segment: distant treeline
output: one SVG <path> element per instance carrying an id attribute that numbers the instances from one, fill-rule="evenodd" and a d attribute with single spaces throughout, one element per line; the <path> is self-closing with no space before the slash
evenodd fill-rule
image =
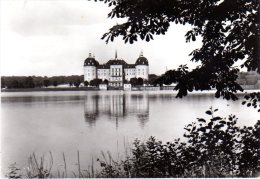
<path id="1" fill-rule="evenodd" d="M 15 89 L 18 88 L 39 88 L 53 86 L 55 87 L 59 85 L 66 84 L 67 84 L 72 87 L 79 87 L 82 82 L 85 86 L 91 85 L 89 86 L 97 86 L 101 83 L 108 83 L 107 79 L 103 81 L 100 79 L 96 79 L 89 81 L 85 81 L 84 83 L 84 76 L 82 75 L 72 75 L 70 76 L 56 76 L 50 77 L 44 76 L 46 77 L 38 76 L 2 76 L 1 79 L 1 88 Z M 260 81 L 260 74 L 259 74 L 255 72 L 242 72 L 238 74 L 238 78 L 237 80 L 238 84 L 243 85 L 253 85 Z M 128 81 L 125 80 L 125 82 L 129 82 L 134 86 L 141 85 L 145 84 L 154 85 L 154 82 L 161 76 L 158 76 L 154 74 L 149 74 L 149 78 L 148 81 L 140 78 L 133 78 Z M 163 80 L 161 83 L 164 84 Z"/>
<path id="2" fill-rule="evenodd" d="M 2 76 L 1 79 L 1 88 L 15 89 L 20 88 L 39 88 L 52 86 L 57 87 L 55 86 L 66 84 L 72 87 L 79 87 L 81 83 L 85 86 L 97 86 L 101 83 L 108 83 L 108 80 L 95 79 L 90 81 L 84 81 L 84 76 L 82 75 L 73 75 L 71 76 L 55 76 L 51 77 L 31 76 Z M 154 74 L 150 74 L 149 76 L 149 80 L 144 80 L 140 78 L 133 78 L 129 81 L 133 86 L 146 84 L 150 84 L 152 85 L 154 81 L 158 78 L 158 76 Z M 125 82 L 129 82 L 127 81 L 125 80 Z"/>
<path id="3" fill-rule="evenodd" d="M 51 77 L 31 76 L 2 76 L 1 79 L 1 88 L 33 88 L 37 87 L 39 88 L 43 87 L 56 86 L 63 84 L 68 84 L 71 86 L 79 86 L 82 81 L 83 83 L 84 79 L 83 75 L 79 76 L 80 75 L 73 75 L 71 76 L 55 76 Z"/>
<path id="4" fill-rule="evenodd" d="M 240 72 L 238 75 L 237 82 L 241 85 L 254 85 L 258 83 L 259 80 L 260 82 L 260 74 L 254 71 L 250 71 L 252 72 Z"/>

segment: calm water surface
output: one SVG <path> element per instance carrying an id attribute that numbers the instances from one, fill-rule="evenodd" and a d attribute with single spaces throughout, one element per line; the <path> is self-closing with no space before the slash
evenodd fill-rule
<path id="1" fill-rule="evenodd" d="M 47 154 L 50 150 L 54 157 L 54 163 L 55 167 L 62 167 L 62 152 L 66 153 L 67 167 L 73 170 L 76 168 L 77 154 L 79 150 L 82 168 L 86 168 L 91 162 L 92 158 L 101 157 L 101 151 L 110 151 L 116 160 L 118 153 L 122 155 L 129 144 L 136 138 L 144 140 L 150 136 L 154 136 L 158 139 L 165 141 L 171 141 L 176 138 L 182 137 L 184 130 L 184 126 L 195 121 L 197 117 L 207 117 L 205 111 L 211 106 L 219 109 L 218 114 L 222 116 L 227 116 L 230 114 L 236 114 L 238 118 L 238 123 L 240 126 L 247 125 L 254 125 L 257 119 L 260 119 L 260 115 L 256 110 L 242 106 L 240 101 L 233 102 L 220 99 L 215 99 L 213 94 L 194 94 L 182 99 L 175 99 L 175 93 L 171 91 L 143 92 L 130 92 L 115 91 L 85 92 L 79 91 L 75 92 L 16 92 L 2 93 L 2 110 L 1 114 L 2 124 L 2 164 L 4 173 L 10 164 L 16 162 L 20 168 L 27 165 L 27 160 L 29 155 L 34 152 L 38 155 Z"/>

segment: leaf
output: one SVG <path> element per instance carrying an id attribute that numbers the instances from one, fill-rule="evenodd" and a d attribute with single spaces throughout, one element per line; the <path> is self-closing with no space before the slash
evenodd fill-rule
<path id="1" fill-rule="evenodd" d="M 192 41 L 196 41 L 196 39 L 195 35 L 192 35 Z"/>
<path id="2" fill-rule="evenodd" d="M 204 127 L 203 127 L 199 129 L 200 131 L 205 132 L 206 132 L 206 128 Z"/>
<path id="3" fill-rule="evenodd" d="M 215 121 L 223 119 L 220 117 L 215 117 L 211 119 L 211 121 Z"/>
<path id="4" fill-rule="evenodd" d="M 246 95 L 244 98 L 247 100 L 250 98 L 249 95 Z"/>
<path id="5" fill-rule="evenodd" d="M 218 91 L 215 93 L 215 97 L 218 98 L 220 97 L 220 91 Z"/>
<path id="6" fill-rule="evenodd" d="M 205 119 L 201 118 L 197 118 L 199 122 L 201 122 L 205 123 L 207 121 Z"/>
<path id="7" fill-rule="evenodd" d="M 213 122 L 209 122 L 207 127 L 208 129 L 212 129 Z"/>
<path id="8" fill-rule="evenodd" d="M 150 40 L 149 35 L 146 35 L 146 41 L 149 42 Z"/>
<path id="9" fill-rule="evenodd" d="M 209 110 L 208 109 L 205 113 L 209 115 L 212 115 L 212 112 Z"/>
<path id="10" fill-rule="evenodd" d="M 221 125 L 217 125 L 213 128 L 217 129 L 221 129 L 219 128 L 223 127 L 222 123 Z"/>
<path id="11" fill-rule="evenodd" d="M 226 121 L 221 121 L 218 123 L 225 124 L 226 124 Z"/>

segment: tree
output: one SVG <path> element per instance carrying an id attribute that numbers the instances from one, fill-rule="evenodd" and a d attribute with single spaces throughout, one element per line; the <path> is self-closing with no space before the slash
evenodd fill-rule
<path id="1" fill-rule="evenodd" d="M 149 74 L 148 80 L 148 84 L 153 85 L 154 85 L 155 80 L 160 77 L 156 76 L 158 75 L 153 74 Z"/>
<path id="2" fill-rule="evenodd" d="M 143 78 L 138 78 L 137 81 L 138 86 L 139 85 L 143 85 L 144 83 L 144 82 Z"/>
<path id="3" fill-rule="evenodd" d="M 103 82 L 108 85 L 109 82 L 106 78 Z"/>
<path id="4" fill-rule="evenodd" d="M 43 79 L 43 84 L 46 88 L 47 87 L 50 85 L 50 80 L 46 79 L 44 81 Z"/>
<path id="5" fill-rule="evenodd" d="M 81 83 L 79 79 L 78 79 L 74 82 L 74 86 L 78 88 L 80 84 Z"/>
<path id="6" fill-rule="evenodd" d="M 218 89 L 214 96 L 237 100 L 235 93 L 238 91 L 244 91 L 236 81 L 238 72 L 243 68 L 250 70 L 257 70 L 260 74 L 260 13 L 259 0 L 212 0 L 214 1 L 203 0 L 199 1 L 195 0 L 184 1 L 176 0 L 105 0 L 104 3 L 114 7 L 107 17 L 114 18 L 123 18 L 128 20 L 124 23 L 115 25 L 106 33 L 102 37 L 106 42 L 113 41 L 115 37 L 122 36 L 125 43 L 133 43 L 139 39 L 148 41 L 153 40 L 154 35 L 165 34 L 171 23 L 182 24 L 191 24 L 191 29 L 185 34 L 186 42 L 195 41 L 197 37 L 202 36 L 202 47 L 191 52 L 191 60 L 200 63 L 195 69 L 189 70 L 187 66 L 182 65 L 177 69 L 166 72 L 157 82 L 177 83 L 175 88 L 178 92 L 177 97 L 182 97 L 194 90 L 203 90 Z M 237 62 L 242 62 L 241 66 L 236 66 Z"/>
<path id="7" fill-rule="evenodd" d="M 90 83 L 91 86 L 99 86 L 100 83 L 101 85 L 102 81 L 102 80 L 97 78 L 90 81 Z"/>
<path id="8" fill-rule="evenodd" d="M 88 81 L 84 81 L 84 85 L 86 88 L 89 84 L 89 82 Z"/>
<path id="9" fill-rule="evenodd" d="M 43 84 L 44 79 L 42 77 L 36 76 L 31 77 L 33 78 L 35 86 L 36 87 L 40 88 L 44 86 L 44 82 Z"/>
<path id="10" fill-rule="evenodd" d="M 1 88 L 5 88 L 5 84 L 6 86 L 4 78 L 1 78 Z"/>
<path id="11" fill-rule="evenodd" d="M 20 88 L 20 83 L 16 80 L 12 80 L 10 84 L 10 85 L 7 86 L 7 88 Z"/>
<path id="12" fill-rule="evenodd" d="M 31 76 L 30 76 L 26 78 L 25 81 L 25 88 L 34 88 L 35 87 L 34 80 Z"/>
<path id="13" fill-rule="evenodd" d="M 130 81 L 131 85 L 134 86 L 138 85 L 138 81 L 137 78 L 131 78 Z"/>
<path id="14" fill-rule="evenodd" d="M 57 81 L 53 81 L 53 86 L 56 87 L 58 86 L 58 82 Z"/>

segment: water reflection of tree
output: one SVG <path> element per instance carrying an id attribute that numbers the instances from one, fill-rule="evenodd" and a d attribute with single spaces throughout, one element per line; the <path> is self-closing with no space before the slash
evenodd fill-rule
<path id="1" fill-rule="evenodd" d="M 96 120 L 98 116 L 99 112 L 98 110 L 99 98 L 97 95 L 92 95 L 94 96 L 86 96 L 84 100 L 84 114 L 85 120 L 89 125 L 90 126 L 94 126 L 96 122 Z"/>
<path id="2" fill-rule="evenodd" d="M 140 125 L 141 128 L 145 128 L 144 127 L 149 120 L 149 113 L 145 113 L 147 114 L 139 114 L 137 115 Z"/>
<path id="3" fill-rule="evenodd" d="M 95 125 L 97 120 L 102 119 L 107 119 L 115 122 L 117 129 L 121 121 L 126 120 L 129 115 L 134 116 L 140 123 L 140 127 L 141 125 L 142 129 L 149 119 L 149 99 L 148 95 L 140 94 L 115 94 L 105 95 L 99 94 L 101 95 L 86 96 L 84 100 L 84 115 L 86 123 L 91 127 Z"/>
<path id="4" fill-rule="evenodd" d="M 85 117 L 84 115 L 86 121 L 89 125 L 90 126 L 94 126 L 96 123 L 97 115 L 95 114 L 89 114 L 85 113 Z"/>

